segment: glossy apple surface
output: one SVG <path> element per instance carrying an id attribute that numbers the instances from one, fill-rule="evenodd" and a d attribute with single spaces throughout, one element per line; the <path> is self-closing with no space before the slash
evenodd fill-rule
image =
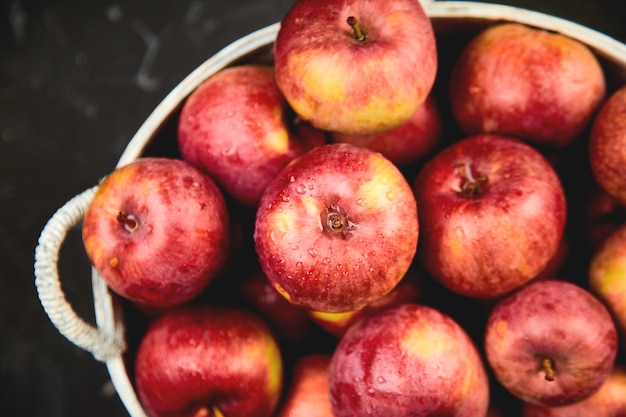
<path id="1" fill-rule="evenodd" d="M 486 326 L 484 347 L 488 363 L 498 381 L 512 394 L 526 402 L 544 406 L 564 406 L 583 400 L 596 392 L 608 376 L 615 362 L 618 347 L 617 332 L 613 321 L 605 306 L 587 290 L 570 282 L 555 280 L 545 280 L 531 283 L 499 301 L 490 313 Z"/>
<path id="2" fill-rule="evenodd" d="M 283 381 L 281 352 L 269 328 L 255 315 L 245 310 L 207 305 L 187 305 L 164 313 L 152 322 L 142 337 L 135 358 L 135 379 L 137 391 L 143 406 L 151 417 L 189 416 L 216 417 L 270 417 L 276 409 L 281 395 Z"/>
<path id="3" fill-rule="evenodd" d="M 196 297 L 222 270 L 229 256 L 230 228 L 229 215 L 221 192 L 213 180 L 185 161 L 171 158 L 141 158 L 110 173 L 101 183 L 83 218 L 82 235 L 86 251 L 93 265 L 115 292 L 124 297 L 148 307 L 166 307 L 182 303 Z"/>
<path id="4" fill-rule="evenodd" d="M 429 95 L 426 100 L 418 108 L 409 119 L 396 127 L 380 132 L 367 135 L 345 134 L 337 132 L 331 133 L 332 141 L 366 147 L 382 154 L 399 167 L 404 167 L 414 163 L 422 161 L 432 154 L 441 141 L 443 129 L 441 115 L 436 101 L 433 95 Z"/>
<path id="5" fill-rule="evenodd" d="M 519 140 L 503 136 L 483 134 L 467 137 L 452 144 L 431 158 L 418 174 L 413 185 L 416 198 L 419 204 L 420 240 L 418 250 L 419 260 L 433 277 L 451 290 L 464 295 L 481 298 L 498 297 L 528 282 L 543 270 L 556 253 L 562 238 L 566 220 L 566 199 L 559 177 L 547 160 L 535 149 Z"/>
<path id="6" fill-rule="evenodd" d="M 178 146 L 183 158 L 206 172 L 235 200 L 247 206 L 255 206 L 268 182 L 292 159 L 314 146 L 325 143 L 325 134 L 309 126 L 302 126 L 291 119 L 287 103 L 275 83 L 273 70 L 270 66 L 252 65 L 248 64 L 226 68 L 213 75 L 192 92 L 184 104 L 178 122 Z"/>
<path id="7" fill-rule="evenodd" d="M 592 170 L 594 177 L 600 186 L 623 206 L 626 206 L 626 156 L 623 151 L 626 146 L 626 86 L 623 86 L 612 94 L 602 105 L 593 122 L 589 140 L 589 156 Z"/>
<path id="8" fill-rule="evenodd" d="M 466 332 L 451 318 L 430 307 L 417 304 L 403 304 L 386 310 L 357 323 L 342 338 L 333 354 L 329 370 L 329 384 L 332 407 L 336 417 L 348 417 L 374 415 L 396 417 L 411 415 L 415 417 L 431 416 L 477 417 L 486 415 L 489 401 L 489 388 L 486 371 L 478 351 Z"/>
<path id="9" fill-rule="evenodd" d="M 578 137 L 587 126 L 606 94 L 606 82 L 599 61 L 587 46 L 561 34 L 516 23 L 505 23 L 491 26 L 481 32 L 467 45 L 455 64 L 450 80 L 450 98 L 452 111 L 458 124 L 467 134 L 492 133 L 514 136 L 538 144 L 560 147 L 568 145 Z"/>
<path id="10" fill-rule="evenodd" d="M 394 127 L 407 120 L 427 97 L 433 86 L 437 68 L 437 50 L 432 24 L 417 0 L 398 0 L 390 2 L 385 0 L 298 0 L 282 19 L 273 50 L 277 83 L 290 104 L 301 117 L 320 129 L 348 133 L 371 133 Z"/>
<path id="11" fill-rule="evenodd" d="M 415 255 L 418 236 L 417 205 L 410 186 L 398 168 L 380 154 L 368 149 L 346 144 L 331 144 L 315 148 L 292 162 L 269 184 L 259 204 L 254 231 L 255 248 L 262 268 L 274 287 L 292 303 L 310 310 L 329 312 L 342 312 L 359 309 L 390 292 L 406 273 Z"/>

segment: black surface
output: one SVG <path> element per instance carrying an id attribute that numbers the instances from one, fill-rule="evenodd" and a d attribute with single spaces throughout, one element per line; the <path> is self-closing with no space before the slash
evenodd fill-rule
<path id="1" fill-rule="evenodd" d="M 280 19 L 293 1 L 209 0 L 120 1 L 21 1 L 1 2 L 0 52 L 0 416 L 123 416 L 127 414 L 109 381 L 105 366 L 69 342 L 56 331 L 41 308 L 33 282 L 33 253 L 40 230 L 56 209 L 74 195 L 93 185 L 112 169 L 132 135 L 161 99 L 188 73 L 208 57 L 235 39 Z M 507 3 L 566 17 L 626 42 L 626 3 L 622 0 L 517 0 Z M 60 266 L 66 295 L 82 318 L 94 320 L 88 264 L 84 256 L 78 233 L 72 233 L 65 244 Z"/>

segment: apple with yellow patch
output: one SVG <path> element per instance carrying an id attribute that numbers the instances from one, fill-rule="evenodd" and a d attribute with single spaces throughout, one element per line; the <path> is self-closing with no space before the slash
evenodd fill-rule
<path id="1" fill-rule="evenodd" d="M 369 149 L 347 144 L 328 144 L 313 149 L 290 163 L 268 186 L 260 201 L 256 216 L 254 235 L 255 247 L 261 267 L 276 289 L 292 303 L 310 310 L 326 312 L 344 312 L 359 309 L 387 294 L 399 283 L 411 265 L 416 251 L 418 235 L 417 204 L 409 183 L 396 166 L 380 154 Z"/>
<path id="2" fill-rule="evenodd" d="M 415 417 L 438 416 L 473 417 L 486 416 L 489 405 L 489 385 L 487 373 L 477 348 L 466 332 L 450 317 L 431 307 L 419 304 L 407 303 L 388 309 L 355 324 L 341 339 L 332 356 L 329 372 L 329 386 L 332 406 L 335 417 L 348 417 L 372 415 L 378 416 L 399 417 L 410 415 Z"/>
<path id="3" fill-rule="evenodd" d="M 290 160 L 311 148 L 326 143 L 325 133 L 296 118 L 276 85 L 272 66 L 246 64 L 223 69 L 206 80 L 192 92 L 183 105 L 178 121 L 178 147 L 183 158 L 209 174 L 224 189 L 225 193 L 236 201 L 250 207 L 256 206 L 265 186 Z"/>
<path id="4" fill-rule="evenodd" d="M 212 305 L 189 304 L 166 312 L 152 321 L 140 341 L 135 357 L 134 373 L 137 392 L 144 409 L 152 417 L 179 416 L 212 417 L 271 417 L 276 410 L 281 396 L 283 383 L 283 365 L 281 351 L 271 331 L 260 318 L 247 310 Z"/>
<path id="5" fill-rule="evenodd" d="M 413 0 L 298 0 L 283 18 L 273 48 L 277 84 L 290 104 L 301 117 L 320 129 L 355 134 L 373 133 L 394 127 L 407 120 L 425 100 L 433 86 L 437 70 L 437 48 L 432 24 L 419 2 Z"/>

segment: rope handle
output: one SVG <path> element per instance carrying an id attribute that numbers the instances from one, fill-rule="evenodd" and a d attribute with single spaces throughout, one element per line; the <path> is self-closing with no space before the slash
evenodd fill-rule
<path id="1" fill-rule="evenodd" d="M 35 253 L 35 283 L 40 301 L 46 313 L 53 324 L 63 336 L 79 347 L 91 353 L 97 361 L 105 362 L 121 355 L 125 349 L 125 343 L 120 332 L 108 332 L 101 326 L 97 327 L 86 322 L 78 316 L 66 298 L 61 287 L 57 265 L 61 246 L 68 232 L 81 221 L 98 187 L 93 187 L 82 192 L 74 197 L 57 210 L 44 227 L 39 238 Z"/>

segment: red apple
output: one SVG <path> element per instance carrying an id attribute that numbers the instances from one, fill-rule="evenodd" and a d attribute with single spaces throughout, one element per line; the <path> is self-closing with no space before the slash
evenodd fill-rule
<path id="1" fill-rule="evenodd" d="M 153 321 L 141 339 L 135 358 L 135 380 L 137 392 L 144 408 L 151 417 L 172 416 L 218 417 L 270 417 L 276 409 L 281 395 L 283 376 L 281 352 L 270 330 L 257 316 L 245 310 L 209 305 L 186 305 L 165 313 Z"/>
<path id="2" fill-rule="evenodd" d="M 201 293 L 226 264 L 229 252 L 229 216 L 222 194 L 212 179 L 185 161 L 171 158 L 144 157 L 115 170 L 102 181 L 84 216 L 82 230 L 85 249 L 93 265 L 114 292 L 145 307 L 168 307 L 190 300 Z"/>
<path id="3" fill-rule="evenodd" d="M 620 205 L 626 206 L 626 155 L 623 151 L 626 147 L 626 84 L 610 96 L 602 105 L 593 122 L 589 140 L 589 157 L 593 174 L 597 182 L 607 193 L 618 201 Z"/>
<path id="4" fill-rule="evenodd" d="M 621 417 L 626 416 L 626 371 L 623 367 L 618 365 L 611 372 L 606 380 L 598 390 L 589 397 L 579 402 L 570 405 L 558 407 L 547 407 L 526 403 L 522 406 L 522 417 Z"/>
<path id="5" fill-rule="evenodd" d="M 442 133 L 442 121 L 436 101 L 433 95 L 429 95 L 425 102 L 420 106 L 407 121 L 394 128 L 380 132 L 367 135 L 345 134 L 334 132 L 331 137 L 334 142 L 349 143 L 359 146 L 367 147 L 382 154 L 399 167 L 404 167 L 423 160 L 430 156 L 440 142 Z"/>
<path id="6" fill-rule="evenodd" d="M 528 282 L 540 273 L 555 255 L 561 241 L 566 221 L 566 201 L 562 185 L 554 169 L 538 151 L 522 141 L 502 136 L 485 134 L 467 137 L 445 148 L 428 161 L 415 179 L 414 190 L 419 206 L 420 240 L 417 256 L 431 275 L 452 291 L 472 297 L 485 298 L 501 296 Z"/>
<path id="7" fill-rule="evenodd" d="M 515 23 L 495 24 L 483 30 L 467 45 L 457 60 L 450 78 L 450 91 L 451 107 L 455 118 L 465 134 L 492 133 L 513 136 L 539 144 L 561 147 L 569 144 L 580 135 L 587 126 L 606 94 L 606 82 L 602 68 L 592 51 L 585 45 L 564 35 Z"/>
<path id="8" fill-rule="evenodd" d="M 487 361 L 495 377 L 511 394 L 529 403 L 545 406 L 563 406 L 583 400 L 597 391 L 608 376 L 615 362 L 618 345 L 616 328 L 608 311 L 600 301 L 585 289 L 570 282 L 555 280 L 544 280 L 531 283 L 499 301 L 490 313 L 486 325 L 484 346 Z"/>
<path id="9" fill-rule="evenodd" d="M 372 415 L 392 417 L 415 416 L 441 416 L 474 417 L 486 415 L 489 401 L 489 386 L 486 371 L 478 351 L 466 332 L 451 318 L 430 307 L 416 304 L 403 304 L 383 311 L 358 322 L 343 336 L 333 354 L 329 370 L 329 383 L 331 402 L 335 417 L 348 417 Z"/>
<path id="10" fill-rule="evenodd" d="M 335 417 L 332 412 L 328 389 L 328 369 L 331 356 L 326 354 L 310 354 L 303 357 L 296 362 L 293 368 L 293 373 L 291 383 L 285 399 L 276 417 Z"/>
<path id="11" fill-rule="evenodd" d="M 276 78 L 279 87 L 297 114 L 320 129 L 348 133 L 371 133 L 388 129 L 406 121 L 424 101 L 432 89 L 437 69 L 437 50 L 432 24 L 417 0 L 398 0 L 391 2 L 384 0 L 298 0 L 282 19 L 273 50 Z"/>
<path id="12" fill-rule="evenodd" d="M 303 123 L 296 123 L 288 118 L 289 112 L 288 105 L 275 83 L 273 69 L 267 66 L 253 65 L 240 65 L 222 70 L 210 77 L 195 90 L 184 103 L 179 119 L 178 132 L 178 145 L 183 158 L 202 169 L 216 180 L 230 197 L 247 206 L 255 206 L 267 184 L 289 161 L 312 147 L 325 143 L 325 133 L 308 126 L 297 127 Z"/>
<path id="13" fill-rule="evenodd" d="M 293 161 L 268 185 L 257 210 L 254 238 L 256 251 L 263 270 L 276 289 L 292 303 L 310 310 L 330 312 L 342 312 L 359 309 L 390 292 L 407 272 L 415 254 L 418 236 L 417 207 L 410 185 L 396 166 L 380 154 L 368 149 L 347 144 L 330 144 L 315 148 Z"/>
<path id="14" fill-rule="evenodd" d="M 589 286 L 593 293 L 597 295 L 604 303 L 612 314 L 617 324 L 624 342 L 626 342 L 626 223 L 623 223 L 609 234 L 607 238 L 598 247 L 592 257 L 589 268 Z"/>

